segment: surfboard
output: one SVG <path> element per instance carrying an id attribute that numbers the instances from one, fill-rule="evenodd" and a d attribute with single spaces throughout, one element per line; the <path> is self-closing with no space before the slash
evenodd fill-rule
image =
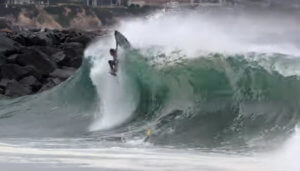
<path id="1" fill-rule="evenodd" d="M 123 49 L 127 49 L 131 48 L 131 46 L 129 42 L 125 36 L 121 33 L 119 31 L 115 31 L 115 37 L 116 41 L 120 47 L 125 48 Z"/>
<path id="2" fill-rule="evenodd" d="M 125 36 L 118 31 L 115 31 L 114 36 L 115 34 L 115 39 L 117 43 L 117 45 L 123 48 L 124 49 L 130 49 L 131 47 L 130 43 L 129 42 Z M 110 71 L 109 73 L 114 76 L 117 76 L 117 72 L 116 74 L 117 71 Z M 115 66 L 115 68 L 118 68 L 118 63 L 116 63 Z"/>

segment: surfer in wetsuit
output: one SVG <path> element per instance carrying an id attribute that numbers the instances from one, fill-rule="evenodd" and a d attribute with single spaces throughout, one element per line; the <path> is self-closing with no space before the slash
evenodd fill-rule
<path id="1" fill-rule="evenodd" d="M 111 70 L 110 73 L 115 76 L 116 76 L 118 61 L 117 57 L 118 43 L 116 45 L 116 49 L 110 49 L 110 51 L 109 51 L 111 56 L 113 57 L 113 60 L 109 60 L 108 62 Z"/>
<path id="2" fill-rule="evenodd" d="M 111 70 L 110 73 L 115 76 L 116 76 L 116 74 L 118 67 L 118 58 L 117 60 L 118 54 L 117 55 L 118 51 L 118 46 L 120 45 L 123 49 L 127 49 L 131 48 L 130 44 L 126 37 L 119 32 L 117 31 L 116 30 L 114 34 L 116 43 L 116 48 L 114 49 L 110 49 L 110 54 L 113 58 L 113 60 L 109 60 L 108 62 Z"/>

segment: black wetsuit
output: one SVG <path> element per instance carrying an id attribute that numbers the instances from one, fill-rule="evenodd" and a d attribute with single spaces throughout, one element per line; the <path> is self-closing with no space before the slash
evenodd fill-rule
<path id="1" fill-rule="evenodd" d="M 113 54 L 111 54 L 113 58 L 113 60 L 109 60 L 108 62 L 110 66 L 112 74 L 114 74 L 115 75 L 117 71 L 117 66 L 118 62 L 117 58 L 118 54 L 117 56 L 118 46 L 118 42 L 116 42 L 116 49 L 115 49 Z"/>
<path id="2" fill-rule="evenodd" d="M 117 54 L 116 51 L 113 55 L 112 53 L 113 60 L 109 60 L 108 62 L 112 72 L 115 73 L 117 72 L 117 66 L 118 62 L 117 58 Z"/>
<path id="3" fill-rule="evenodd" d="M 118 60 L 109 60 L 108 62 L 112 71 L 116 72 L 116 66 L 118 62 L 116 61 Z"/>

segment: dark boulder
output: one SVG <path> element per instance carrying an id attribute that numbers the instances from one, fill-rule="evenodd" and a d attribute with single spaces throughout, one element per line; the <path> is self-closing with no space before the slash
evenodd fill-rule
<path id="1" fill-rule="evenodd" d="M 17 42 L 24 46 L 28 46 L 31 45 L 30 40 L 29 38 L 31 33 L 23 31 L 21 32 L 20 32 L 16 34 L 11 36 L 11 40 L 12 39 Z"/>
<path id="2" fill-rule="evenodd" d="M 29 76 L 29 75 L 33 76 L 39 80 L 41 80 L 43 75 L 40 73 L 38 71 L 34 66 L 24 66 L 24 67 L 28 72 L 29 73 L 25 76 Z"/>
<path id="3" fill-rule="evenodd" d="M 82 51 L 84 48 L 84 47 L 81 43 L 75 42 L 72 42 L 68 43 L 64 43 L 61 45 L 64 51 L 65 50 L 75 50 L 79 51 L 79 49 L 82 53 Z"/>
<path id="4" fill-rule="evenodd" d="M 2 34 L 0 34 L 0 41 L 1 39 L 0 44 L 0 53 L 6 53 L 6 51 L 13 49 L 15 49 L 15 46 L 18 44 L 13 40 L 12 40 L 6 36 Z"/>
<path id="5" fill-rule="evenodd" d="M 63 42 L 65 42 L 66 36 L 67 35 L 61 32 L 62 31 L 54 30 L 46 30 L 45 32 L 47 33 L 47 37 L 50 39 L 51 39 L 53 45 L 58 45 L 62 43 Z"/>
<path id="6" fill-rule="evenodd" d="M 58 78 L 51 78 L 51 77 L 47 79 L 49 83 L 52 83 L 53 85 L 57 85 L 61 83 L 62 81 Z"/>
<path id="7" fill-rule="evenodd" d="M 29 86 L 33 85 L 38 81 L 35 77 L 31 76 L 27 76 L 29 77 L 26 77 L 20 80 L 19 83 L 20 83 L 25 86 Z"/>
<path id="8" fill-rule="evenodd" d="M 55 61 L 58 65 L 62 66 L 64 63 L 68 63 L 69 61 L 69 60 L 63 51 L 60 51 L 56 53 L 51 56 L 51 59 Z"/>
<path id="9" fill-rule="evenodd" d="M 12 64 L 16 63 L 16 60 L 18 56 L 18 54 L 14 54 L 10 55 L 10 56 L 6 58 L 6 62 L 8 63 L 12 63 Z"/>
<path id="10" fill-rule="evenodd" d="M 8 79 L 14 79 L 18 80 L 24 77 L 31 75 L 39 79 L 41 79 L 42 76 L 34 67 L 30 66 L 20 66 L 16 64 L 4 64 L 0 66 L 0 74 L 1 78 Z"/>
<path id="11" fill-rule="evenodd" d="M 34 76 L 30 76 L 26 77 L 20 80 L 19 83 L 26 87 L 30 88 L 33 92 L 34 92 L 38 91 L 41 87 L 42 86 L 41 82 L 37 80 Z"/>
<path id="12" fill-rule="evenodd" d="M 8 83 L 6 88 L 5 91 L 5 95 L 11 97 L 17 97 L 27 95 L 32 93 L 30 89 L 30 88 L 24 86 L 15 80 L 12 80 L 12 81 Z"/>
<path id="13" fill-rule="evenodd" d="M 46 46 L 52 44 L 52 40 L 48 38 L 47 34 L 43 32 L 30 32 L 22 31 L 24 32 L 19 32 L 18 34 L 11 36 L 12 39 L 17 42 L 24 46 Z"/>
<path id="14" fill-rule="evenodd" d="M 30 50 L 26 50 L 25 53 L 17 55 L 16 62 L 21 65 L 24 66 L 32 66 L 37 69 L 38 72 L 44 75 L 48 74 L 54 71 L 56 67 L 56 64 L 52 61 L 43 53 L 39 51 L 32 49 L 28 49 Z"/>
<path id="15" fill-rule="evenodd" d="M 4 54 L 0 53 L 0 65 L 2 65 L 6 63 L 6 58 Z"/>
<path id="16" fill-rule="evenodd" d="M 29 74 L 31 72 L 25 67 L 24 67 L 14 64 L 5 64 L 1 66 L 0 65 L 1 77 L 1 78 L 12 79 L 17 79 L 17 80 Z"/>
<path id="17" fill-rule="evenodd" d="M 81 44 L 85 47 L 90 43 L 93 38 L 91 38 L 93 37 L 86 34 L 79 34 L 81 35 L 72 36 L 74 37 L 69 37 L 64 41 L 68 43 L 71 42 L 76 42 Z"/>
<path id="18" fill-rule="evenodd" d="M 48 46 L 32 46 L 31 49 L 34 49 L 39 51 L 47 55 L 47 56 L 51 56 L 56 53 L 60 51 L 60 49 L 54 47 Z"/>
<path id="19" fill-rule="evenodd" d="M 0 87 L 0 94 L 3 94 L 1 95 L 5 94 L 5 90 L 4 89 Z"/>
<path id="20" fill-rule="evenodd" d="M 0 32 L 0 94 L 4 94 L 8 96 L 16 97 L 43 91 L 51 88 L 59 84 L 63 81 L 67 79 L 76 72 L 76 68 L 81 66 L 83 57 L 84 49 L 92 39 L 97 36 L 93 33 L 66 30 L 62 31 L 45 29 L 43 30 L 35 29 L 37 30 L 20 30 L 17 32 Z"/>
<path id="21" fill-rule="evenodd" d="M 61 83 L 62 81 L 60 79 L 56 78 L 48 78 L 46 83 L 44 84 L 43 85 L 39 91 L 40 92 L 47 90 Z"/>
<path id="22" fill-rule="evenodd" d="M 82 57 L 77 57 L 75 58 L 71 58 L 71 60 L 70 60 L 69 65 L 66 65 L 70 67 L 79 68 L 81 66 L 83 58 L 82 60 Z"/>
<path id="23" fill-rule="evenodd" d="M 38 35 L 34 35 L 32 38 L 31 36 L 30 43 L 33 45 L 45 46 L 49 44 L 51 43 L 47 43 L 50 41 L 49 40 L 48 41 L 46 35 L 42 35 L 40 34 Z"/>
<path id="24" fill-rule="evenodd" d="M 21 49 L 23 48 L 20 47 L 14 47 L 10 49 L 8 49 L 3 53 L 6 57 L 10 56 L 14 54 L 18 54 L 21 53 Z"/>
<path id="25" fill-rule="evenodd" d="M 76 70 L 75 68 L 66 68 L 62 69 L 57 69 L 53 71 L 50 75 L 51 77 L 58 78 L 62 80 L 66 80 L 68 78 L 73 75 Z"/>
<path id="26" fill-rule="evenodd" d="M 63 49 L 66 56 L 66 58 L 62 63 L 62 65 L 70 67 L 79 68 L 81 66 L 82 62 L 84 48 L 82 44 L 75 42 L 71 42 L 73 43 L 65 43 L 62 45 L 61 45 Z"/>
<path id="27" fill-rule="evenodd" d="M 0 84 L 0 88 L 5 89 L 7 87 L 8 83 L 12 81 L 13 80 L 5 79 L 1 79 Z"/>
<path id="28" fill-rule="evenodd" d="M 32 32 L 41 32 L 41 28 L 30 28 L 29 31 Z"/>

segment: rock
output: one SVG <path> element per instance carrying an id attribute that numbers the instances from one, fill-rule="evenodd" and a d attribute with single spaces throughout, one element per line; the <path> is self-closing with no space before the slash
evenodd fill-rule
<path id="1" fill-rule="evenodd" d="M 14 41 L 10 39 L 6 36 L 2 34 L 0 36 L 0 41 L 1 39 L 0 44 L 0 53 L 4 53 L 8 50 L 14 49 L 17 43 Z"/>
<path id="2" fill-rule="evenodd" d="M 0 87 L 0 94 L 5 94 L 5 90 L 4 89 Z"/>
<path id="3" fill-rule="evenodd" d="M 6 58 L 4 54 L 0 53 L 0 65 L 2 65 L 6 63 L 6 59 L 5 61 Z"/>
<path id="4" fill-rule="evenodd" d="M 62 81 L 67 79 L 81 66 L 82 62 L 84 49 L 92 39 L 92 38 L 96 36 L 94 33 L 73 31 L 66 30 L 62 31 L 45 29 L 45 30 L 36 29 L 27 31 L 21 29 L 17 32 L 14 30 L 7 32 L 0 32 L 0 93 L 15 97 L 42 91 L 49 89 L 61 83 Z"/>
<path id="5" fill-rule="evenodd" d="M 5 95 L 11 97 L 17 97 L 27 95 L 32 93 L 30 89 L 30 88 L 24 86 L 15 80 L 14 80 L 10 82 L 9 82 L 5 90 Z"/>
<path id="6" fill-rule="evenodd" d="M 61 83 L 62 81 L 60 79 L 56 78 L 48 78 L 48 81 L 54 84 L 55 85 L 57 85 Z"/>
<path id="7" fill-rule="evenodd" d="M 29 31 L 34 32 L 40 32 L 42 30 L 39 28 L 32 28 L 30 29 L 29 30 Z"/>
<path id="8" fill-rule="evenodd" d="M 60 51 L 56 53 L 51 56 L 52 59 L 59 65 L 63 65 L 64 63 L 68 63 L 69 59 L 68 60 L 64 52 L 62 51 Z"/>
<path id="9" fill-rule="evenodd" d="M 41 87 L 42 86 L 41 82 L 40 82 L 33 76 L 30 76 L 26 77 L 20 80 L 19 83 L 26 87 L 30 88 L 33 92 L 34 92 L 38 91 Z"/>
<path id="10" fill-rule="evenodd" d="M 20 66 L 15 64 L 5 64 L 1 66 L 0 65 L 1 77 L 2 78 L 11 79 L 15 79 L 17 80 L 21 78 L 30 74 L 30 71 L 25 67 Z"/>
<path id="11" fill-rule="evenodd" d="M 70 63 L 69 61 L 69 65 L 66 65 L 70 67 L 79 68 L 81 66 L 82 62 L 82 57 L 78 57 L 74 58 L 71 58 Z"/>
<path id="12" fill-rule="evenodd" d="M 76 42 L 81 44 L 85 47 L 87 46 L 90 41 L 91 43 L 92 37 L 89 36 L 85 34 L 81 35 L 83 34 L 76 36 L 67 38 L 65 42 Z"/>
<path id="13" fill-rule="evenodd" d="M 46 35 L 40 34 L 38 35 L 34 35 L 31 39 L 30 43 L 33 45 L 46 46 L 48 44 L 49 40 L 48 41 Z"/>
<path id="14" fill-rule="evenodd" d="M 45 54 L 50 57 L 51 56 L 56 53 L 60 52 L 61 50 L 57 48 L 49 46 L 32 46 L 31 49 L 34 49 L 39 51 Z"/>
<path id="15" fill-rule="evenodd" d="M 12 81 L 13 80 L 6 79 L 2 79 L 0 82 L 0 88 L 5 89 L 7 87 L 8 83 Z"/>
<path id="16" fill-rule="evenodd" d="M 62 44 L 64 48 L 62 49 L 67 50 L 75 48 L 81 50 L 84 48 L 82 44 L 77 42 L 72 42 L 68 43 L 64 43 Z"/>
<path id="17" fill-rule="evenodd" d="M 64 52 L 66 56 L 66 58 L 62 63 L 62 65 L 70 67 L 79 68 L 81 66 L 83 55 L 83 50 L 84 52 L 83 46 L 82 44 L 75 42 L 71 42 L 73 43 L 65 43 L 62 45 Z"/>
<path id="18" fill-rule="evenodd" d="M 58 78 L 62 80 L 66 80 L 68 78 L 73 75 L 73 73 L 77 70 L 74 68 L 65 68 L 63 69 L 57 69 L 53 71 L 50 75 L 52 77 Z"/>
<path id="19" fill-rule="evenodd" d="M 31 86 L 32 86 L 36 84 L 42 84 L 33 76 L 29 76 L 27 77 L 26 77 L 20 80 L 19 83 L 23 85 L 28 87 Z"/>
<path id="20" fill-rule="evenodd" d="M 36 68 L 33 66 L 24 66 L 24 67 L 28 72 L 29 73 L 25 76 L 31 75 L 38 79 L 39 80 L 43 79 L 42 78 L 42 74 L 38 72 Z"/>
<path id="21" fill-rule="evenodd" d="M 47 34 L 47 36 L 50 40 L 51 38 L 52 44 L 53 45 L 58 45 L 62 43 L 63 42 L 65 42 L 66 37 L 67 36 L 60 31 L 56 30 L 48 30 L 44 32 L 48 33 Z"/>
<path id="22" fill-rule="evenodd" d="M 54 71 L 56 67 L 56 64 L 52 61 L 43 53 L 36 50 L 30 49 L 25 52 L 26 53 L 20 54 L 18 55 L 16 59 L 17 63 L 23 66 L 32 66 L 37 69 L 38 72 L 44 75 L 46 75 Z"/>
<path id="23" fill-rule="evenodd" d="M 12 64 L 16 63 L 16 61 L 18 54 L 12 54 L 14 55 L 10 55 L 10 56 L 6 58 L 6 62 L 9 63 L 14 63 Z"/>
<path id="24" fill-rule="evenodd" d="M 30 36 L 29 34 L 31 33 L 23 32 L 19 32 L 18 34 L 11 36 L 12 39 L 17 42 L 24 46 L 28 46 L 30 45 L 30 41 L 28 37 Z"/>
<path id="25" fill-rule="evenodd" d="M 41 89 L 38 91 L 41 92 L 47 90 L 61 83 L 61 80 L 57 78 L 48 78 L 47 81 L 47 83 L 43 85 Z"/>
<path id="26" fill-rule="evenodd" d="M 15 46 L 14 48 L 6 50 L 4 53 L 4 54 L 6 57 L 10 56 L 14 54 L 18 54 L 21 53 L 20 47 L 16 48 Z"/>
<path id="27" fill-rule="evenodd" d="M 13 36 L 12 37 L 13 40 L 19 43 L 24 46 L 35 46 L 33 45 L 42 46 L 46 46 L 52 44 L 50 39 L 47 37 L 46 33 L 42 32 L 28 32 L 22 31 L 24 32 L 19 32 L 19 33 Z"/>

